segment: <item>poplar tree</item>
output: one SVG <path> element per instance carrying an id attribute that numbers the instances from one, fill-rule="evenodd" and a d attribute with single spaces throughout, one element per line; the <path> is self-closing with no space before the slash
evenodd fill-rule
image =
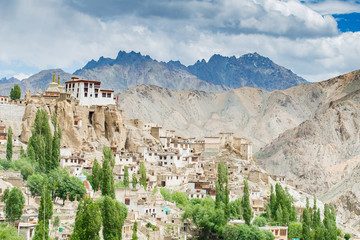
<path id="1" fill-rule="evenodd" d="M 32 135 L 29 140 L 29 145 L 33 147 L 36 162 L 38 162 L 39 166 L 39 170 L 43 172 L 49 172 L 52 168 L 52 136 L 48 116 L 45 110 L 39 109 L 36 114 L 35 120 L 32 126 Z"/>
<path id="2" fill-rule="evenodd" d="M 124 185 L 127 189 L 129 186 L 129 181 L 130 183 L 129 178 L 129 173 L 128 168 L 127 166 L 123 167 L 125 168 L 124 171 Z"/>
<path id="3" fill-rule="evenodd" d="M 110 156 L 113 155 L 112 150 L 109 148 L 105 146 L 104 145 L 103 153 L 103 157 L 104 157 L 103 161 L 102 174 L 102 182 L 101 187 L 102 195 L 105 196 L 107 195 L 114 199 L 115 198 L 114 185 L 114 180 L 113 175 L 112 168 L 110 165 L 111 158 Z"/>
<path id="4" fill-rule="evenodd" d="M 39 218 L 39 224 L 36 226 L 34 239 L 36 240 L 45 239 L 50 239 L 49 236 L 49 221 L 51 218 L 53 214 L 53 206 L 49 189 L 46 189 L 46 186 L 44 185 L 43 191 L 41 195 L 41 199 L 39 209 L 38 220 Z"/>
<path id="5" fill-rule="evenodd" d="M 245 178 L 244 183 L 244 187 L 242 200 L 241 204 L 242 208 L 242 214 L 246 224 L 250 226 L 252 214 L 252 209 L 250 203 L 250 196 L 249 191 L 248 182 Z"/>
<path id="6" fill-rule="evenodd" d="M 54 127 L 54 132 L 52 140 L 52 153 L 50 165 L 47 170 L 51 170 L 59 167 L 60 157 L 60 141 L 62 136 L 62 132 L 60 127 L 58 123 L 56 114 L 53 114 L 52 119 L 52 123 Z"/>
<path id="7" fill-rule="evenodd" d="M 302 239 L 305 240 L 310 240 L 311 238 L 311 229 L 310 231 L 311 220 L 308 207 L 305 209 L 304 209 L 302 217 L 303 220 L 302 225 Z"/>
<path id="8" fill-rule="evenodd" d="M 12 130 L 11 126 L 9 126 L 8 133 L 7 145 L 6 150 L 6 158 L 9 162 L 10 161 L 12 160 L 13 150 L 12 134 Z"/>
<path id="9" fill-rule="evenodd" d="M 146 189 L 147 183 L 147 179 L 146 168 L 144 164 L 144 162 L 140 162 L 140 184 L 144 186 L 145 190 Z"/>
<path id="10" fill-rule="evenodd" d="M 23 209 L 25 205 L 25 198 L 22 192 L 19 187 L 15 187 L 10 191 L 9 191 L 7 196 L 5 199 L 5 217 L 8 222 L 13 223 L 18 220 L 19 220 L 22 214 Z"/>
<path id="11" fill-rule="evenodd" d="M 94 190 L 95 191 L 97 191 L 102 180 L 102 171 L 101 167 L 98 162 L 96 158 L 95 157 L 92 169 L 92 172 L 91 183 Z"/>
<path id="12" fill-rule="evenodd" d="M 122 203 L 120 203 L 115 199 L 110 198 L 112 197 L 106 196 L 105 196 L 102 201 L 101 208 L 101 213 L 103 224 L 103 238 L 106 239 L 121 239 L 122 235 L 122 227 L 125 221 L 127 214 L 127 210 L 126 206 Z"/>
<path id="13" fill-rule="evenodd" d="M 324 215 L 323 224 L 325 229 L 324 238 L 328 240 L 336 240 L 337 238 L 336 216 L 335 210 L 333 207 L 331 212 L 328 206 L 330 205 L 326 204 L 324 206 Z"/>
<path id="14" fill-rule="evenodd" d="M 131 240 L 138 240 L 137 231 L 137 221 L 135 221 L 133 225 L 133 231 Z"/>
<path id="15" fill-rule="evenodd" d="M 135 189 L 138 182 L 135 171 L 132 176 L 132 187 Z"/>
<path id="16" fill-rule="evenodd" d="M 100 232 L 102 224 L 102 219 L 99 206 L 93 200 L 89 198 L 85 198 L 84 200 L 80 201 L 76 215 L 75 224 L 74 230 L 71 236 L 70 240 L 86 240 L 90 239 L 99 240 L 100 236 L 99 232 Z"/>

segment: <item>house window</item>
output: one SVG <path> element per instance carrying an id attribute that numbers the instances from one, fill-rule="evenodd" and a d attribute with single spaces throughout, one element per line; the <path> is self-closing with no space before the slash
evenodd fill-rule
<path id="1" fill-rule="evenodd" d="M 111 93 L 107 93 L 107 97 L 110 98 L 111 98 Z"/>
<path id="2" fill-rule="evenodd" d="M 125 198 L 125 205 L 130 205 L 130 198 Z"/>
<path id="3" fill-rule="evenodd" d="M 87 92 L 85 92 L 84 95 L 84 97 L 87 97 Z"/>
<path id="4" fill-rule="evenodd" d="M 106 97 L 106 93 L 102 93 L 102 97 L 105 98 Z"/>
<path id="5" fill-rule="evenodd" d="M 280 235 L 283 236 L 287 235 L 286 234 L 286 229 L 281 229 L 280 231 Z"/>

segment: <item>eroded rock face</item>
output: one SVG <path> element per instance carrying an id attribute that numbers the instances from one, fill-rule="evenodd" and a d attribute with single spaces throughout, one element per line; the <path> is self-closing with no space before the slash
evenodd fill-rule
<path id="1" fill-rule="evenodd" d="M 126 139 L 126 130 L 121 112 L 115 109 L 115 107 L 97 106 L 93 108 L 77 105 L 75 101 L 55 101 L 47 101 L 41 98 L 36 99 L 31 99 L 28 103 L 24 113 L 22 126 L 21 141 L 27 143 L 31 135 L 31 127 L 35 119 L 37 110 L 39 109 L 43 109 L 49 114 L 49 120 L 54 113 L 57 115 L 63 134 L 61 142 L 61 146 L 78 150 L 90 151 L 100 145 L 116 146 L 120 149 L 124 147 Z"/>

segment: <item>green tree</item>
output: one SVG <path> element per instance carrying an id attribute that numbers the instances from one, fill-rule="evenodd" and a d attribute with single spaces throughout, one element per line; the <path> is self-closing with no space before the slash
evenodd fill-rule
<path id="1" fill-rule="evenodd" d="M 26 156 L 23 146 L 21 144 L 20 151 L 20 158 L 25 158 Z"/>
<path id="2" fill-rule="evenodd" d="M 229 219 L 230 215 L 229 197 L 228 180 L 228 170 L 223 161 L 221 160 L 218 165 L 218 174 L 216 184 L 216 205 L 218 208 L 220 207 L 224 208 L 225 214 Z"/>
<path id="3" fill-rule="evenodd" d="M 325 204 L 324 207 L 324 215 L 323 224 L 325 229 L 325 233 L 324 235 L 326 240 L 336 240 L 337 238 L 336 216 L 335 209 L 331 212 L 328 204 Z"/>
<path id="4" fill-rule="evenodd" d="M 14 88 L 14 100 L 22 98 L 21 97 L 21 90 L 19 86 L 20 85 L 15 85 Z"/>
<path id="5" fill-rule="evenodd" d="M 140 184 L 144 186 L 145 190 L 146 189 L 147 183 L 147 177 L 146 168 L 144 162 L 140 162 Z"/>
<path id="6" fill-rule="evenodd" d="M 41 189 L 43 189 L 43 185 L 46 179 L 46 175 L 44 174 L 38 173 L 34 173 L 34 174 L 28 177 L 27 186 L 28 188 L 29 186 L 30 191 L 34 197 L 35 195 L 40 196 L 41 194 Z"/>
<path id="7" fill-rule="evenodd" d="M 196 229 L 196 234 L 199 239 L 217 239 L 220 234 L 222 233 L 227 222 L 227 219 L 224 212 L 223 208 L 217 208 L 214 200 L 210 196 L 206 196 L 202 201 L 194 204 L 188 204 L 185 208 L 183 215 L 182 214 L 183 221 L 191 221 L 195 225 Z"/>
<path id="8" fill-rule="evenodd" d="M 187 206 L 189 202 L 188 197 L 185 193 L 176 191 L 172 193 L 170 198 L 172 202 L 176 202 L 176 205 L 179 207 L 183 208 Z"/>
<path id="9" fill-rule="evenodd" d="M 56 230 L 60 225 L 60 220 L 59 216 L 56 216 L 54 219 L 53 224 L 53 228 L 54 230 L 52 231 L 56 232 Z"/>
<path id="10" fill-rule="evenodd" d="M 92 188 L 93 186 L 94 191 L 97 191 L 102 180 L 102 171 L 101 167 L 98 162 L 96 158 L 95 157 L 92 169 L 91 182 Z"/>
<path id="11" fill-rule="evenodd" d="M 230 211 L 230 218 L 235 219 L 240 219 L 242 217 L 241 208 L 241 199 L 237 199 L 229 203 Z"/>
<path id="12" fill-rule="evenodd" d="M 42 194 L 41 195 L 41 199 L 39 209 L 38 220 L 39 218 L 39 224 L 36 226 L 34 240 L 40 239 L 49 239 L 49 221 L 52 217 L 53 213 L 53 206 L 49 189 L 46 189 L 46 183 L 45 183 Z"/>
<path id="13" fill-rule="evenodd" d="M 39 221 L 35 229 L 35 234 L 32 240 L 50 240 L 49 233 L 49 228 L 48 224 L 44 224 L 44 221 L 42 220 L 40 221 Z"/>
<path id="14" fill-rule="evenodd" d="M 39 109 L 36 114 L 35 120 L 32 126 L 32 135 L 29 140 L 29 145 L 33 148 L 34 152 L 35 161 L 39 164 L 39 170 L 42 172 L 48 172 L 53 169 L 52 158 L 52 136 L 48 116 L 45 110 Z"/>
<path id="15" fill-rule="evenodd" d="M 52 139 L 52 151 L 51 149 L 52 154 L 50 164 L 51 165 L 47 168 L 50 170 L 54 169 L 59 167 L 60 157 L 60 143 L 62 136 L 62 132 L 60 127 L 58 123 L 56 114 L 54 113 L 52 117 L 52 123 L 54 127 L 54 133 Z"/>
<path id="16" fill-rule="evenodd" d="M 6 188 L 4 191 L 3 195 L 2 196 L 1 201 L 5 203 L 8 197 L 10 192 L 9 188 Z"/>
<path id="17" fill-rule="evenodd" d="M 310 240 L 311 238 L 311 229 L 310 231 L 311 220 L 310 216 L 309 209 L 305 208 L 307 209 L 304 209 L 302 217 L 303 222 L 302 223 L 302 239 L 305 240 Z"/>
<path id="18" fill-rule="evenodd" d="M 104 157 L 103 161 L 103 165 L 102 170 L 103 170 L 102 177 L 102 182 L 101 187 L 102 195 L 105 196 L 107 195 L 111 197 L 111 198 L 115 198 L 114 185 L 114 180 L 112 170 L 110 163 L 111 161 L 111 157 L 113 154 L 111 149 L 105 146 L 104 145 L 103 152 L 103 157 Z"/>
<path id="19" fill-rule="evenodd" d="M 347 232 L 344 236 L 345 239 L 348 240 L 351 238 L 351 235 L 348 233 Z"/>
<path id="20" fill-rule="evenodd" d="M 29 144 L 27 148 L 27 156 L 29 160 L 33 163 L 35 163 L 35 156 L 34 147 L 33 149 L 32 145 Z"/>
<path id="21" fill-rule="evenodd" d="M 14 226 L 10 225 L 7 226 L 6 224 L 2 223 L 0 223 L 0 239 L 13 240 L 24 240 L 24 238 L 20 235 L 19 235 L 17 230 Z"/>
<path id="22" fill-rule="evenodd" d="M 121 239 L 121 230 L 127 215 L 127 209 L 125 205 L 121 203 L 119 203 L 116 199 L 112 199 L 111 197 L 107 195 L 103 197 L 101 205 L 101 213 L 103 224 L 103 238 L 106 239 Z"/>
<path id="23" fill-rule="evenodd" d="M 90 239 L 99 240 L 100 236 L 99 234 L 101 227 L 102 223 L 102 219 L 100 211 L 98 204 L 94 203 L 92 199 L 86 197 L 85 200 L 80 201 L 76 215 L 74 231 L 70 239 L 73 240 L 86 240 Z"/>
<path id="24" fill-rule="evenodd" d="M 250 203 L 250 196 L 249 191 L 248 182 L 245 178 L 244 183 L 244 187 L 242 201 L 241 203 L 243 216 L 244 219 L 246 224 L 249 225 L 250 225 L 251 220 L 252 216 L 252 209 Z"/>
<path id="25" fill-rule="evenodd" d="M 25 198 L 20 188 L 14 187 L 9 193 L 7 199 L 6 197 L 5 206 L 5 216 L 7 221 L 11 223 L 13 223 L 18 220 L 20 219 L 25 203 Z"/>
<path id="26" fill-rule="evenodd" d="M 132 187 L 135 189 L 137 185 L 138 182 L 135 171 L 132 176 Z"/>
<path id="27" fill-rule="evenodd" d="M 14 89 L 15 88 L 11 88 L 10 94 L 10 98 L 11 100 L 15 100 Z"/>
<path id="28" fill-rule="evenodd" d="M 298 222 L 291 222 L 288 227 L 288 237 L 289 239 L 296 238 L 300 238 L 298 239 L 302 238 L 302 223 Z"/>
<path id="29" fill-rule="evenodd" d="M 255 218 L 253 222 L 253 224 L 259 227 L 263 227 L 265 226 L 267 221 L 266 222 L 266 218 L 259 216 L 255 217 Z"/>
<path id="30" fill-rule="evenodd" d="M 128 188 L 129 186 L 129 181 L 130 183 L 129 177 L 129 173 L 128 168 L 129 167 L 125 166 L 124 173 L 124 182 L 125 188 Z"/>
<path id="31" fill-rule="evenodd" d="M 133 230 L 132 239 L 130 240 L 138 240 L 137 231 L 137 221 L 135 221 L 133 225 Z"/>
<path id="32" fill-rule="evenodd" d="M 11 126 L 9 126 L 8 133 L 7 145 L 6 150 L 6 158 L 9 162 L 10 161 L 12 160 L 13 150 L 12 134 L 12 130 Z"/>

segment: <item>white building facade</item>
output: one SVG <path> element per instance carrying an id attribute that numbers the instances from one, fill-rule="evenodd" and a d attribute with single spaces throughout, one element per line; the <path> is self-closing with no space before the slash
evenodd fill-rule
<path id="1" fill-rule="evenodd" d="M 114 95 L 114 90 L 105 90 L 100 88 L 101 83 L 100 81 L 84 80 L 80 80 L 77 76 L 73 76 L 71 81 L 65 82 L 65 88 L 66 92 L 71 94 L 75 99 L 79 100 L 79 104 L 84 106 L 101 105 L 108 105 L 115 104 Z"/>

